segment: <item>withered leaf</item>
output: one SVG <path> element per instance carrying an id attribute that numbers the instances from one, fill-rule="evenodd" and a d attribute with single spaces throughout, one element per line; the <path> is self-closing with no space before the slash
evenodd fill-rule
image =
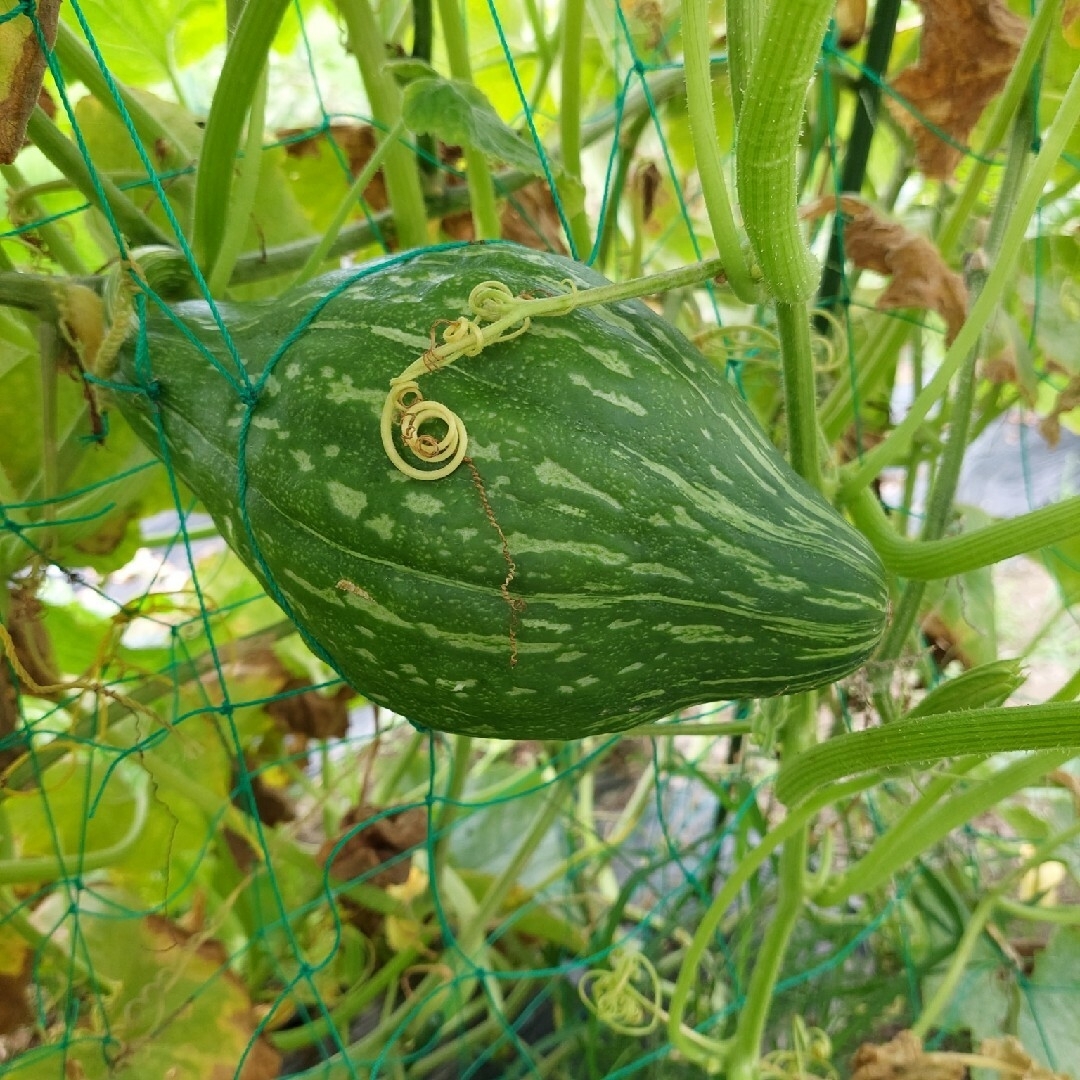
<path id="1" fill-rule="evenodd" d="M 345 156 L 352 177 L 359 175 L 376 149 L 378 142 L 374 129 L 370 125 L 340 122 L 330 125 L 327 131 L 297 139 L 306 129 L 282 129 L 277 132 L 277 138 L 286 142 L 285 149 L 288 156 L 299 158 L 306 157 L 316 157 L 333 152 L 328 143 L 328 138 L 332 138 Z M 364 189 L 363 196 L 369 207 L 376 212 L 386 209 L 389 203 L 382 173 L 380 169 Z"/>
<path id="2" fill-rule="evenodd" d="M 919 166 L 928 178 L 949 179 L 962 157 L 962 151 L 941 137 L 934 127 L 963 146 L 987 104 L 1004 85 L 1025 37 L 1026 24 L 1000 0 L 916 0 L 924 14 L 919 60 L 893 78 L 891 85 L 900 100 L 888 100 L 888 106 L 900 125 L 914 138 Z"/>
<path id="3" fill-rule="evenodd" d="M 956 1061 L 954 1055 L 929 1054 L 923 1051 L 921 1040 L 910 1031 L 902 1031 L 888 1043 L 880 1045 L 865 1043 L 860 1046 L 852 1060 L 852 1080 L 964 1080 L 966 1069 L 963 1063 Z"/>
<path id="4" fill-rule="evenodd" d="M 539 250 L 547 250 L 566 255 L 567 250 L 563 241 L 563 228 L 548 186 L 544 180 L 535 180 L 515 192 L 503 205 L 500 212 L 500 229 L 503 238 Z M 452 239 L 469 241 L 475 238 L 471 213 L 466 210 L 445 216 L 441 222 L 442 230 Z"/>
<path id="5" fill-rule="evenodd" d="M 427 833 L 427 814 L 422 808 L 416 807 L 390 814 L 364 825 L 379 814 L 379 808 L 363 804 L 351 809 L 342 820 L 339 835 L 335 840 L 325 842 L 319 851 L 318 860 L 324 866 L 332 856 L 333 860 L 329 867 L 330 872 L 337 880 L 350 881 L 368 874 L 377 868 L 423 843 Z M 401 859 L 365 878 L 365 882 L 381 887 L 403 883 L 409 877 L 409 859 Z"/>
<path id="6" fill-rule="evenodd" d="M 962 277 L 947 267 L 935 245 L 927 238 L 911 232 L 902 224 L 881 217 L 875 209 L 855 196 L 844 195 L 839 198 L 839 211 L 846 220 L 843 233 L 845 253 L 857 267 L 892 276 L 891 282 L 878 298 L 876 305 L 879 311 L 910 307 L 936 311 L 946 322 L 946 342 L 951 344 L 965 321 L 967 306 L 967 290 Z M 802 216 L 812 219 L 838 209 L 833 197 L 824 197 L 805 207 Z"/>
<path id="7" fill-rule="evenodd" d="M 348 732 L 348 703 L 356 694 L 349 686 L 340 686 L 332 696 L 315 690 L 298 693 L 294 692 L 311 686 L 309 679 L 289 678 L 280 688 L 278 693 L 284 695 L 266 705 L 266 712 L 290 732 L 316 739 L 343 738 Z"/>
<path id="8" fill-rule="evenodd" d="M 1060 417 L 1080 407 L 1080 376 L 1074 376 L 1058 393 L 1051 411 L 1040 423 L 1040 431 L 1044 438 L 1051 447 L 1056 447 L 1060 440 L 1061 428 Z"/>
<path id="9" fill-rule="evenodd" d="M 60 0 L 39 0 L 33 9 L 37 25 L 28 14 L 20 13 L 0 24 L 0 164 L 11 164 L 22 147 L 30 114 L 39 102 L 46 63 L 38 36 L 38 26 L 50 49 L 55 41 Z"/>
<path id="10" fill-rule="evenodd" d="M 1000 1039 L 985 1039 L 980 1045 L 978 1053 L 979 1057 L 998 1062 L 1004 1067 L 1001 1072 L 1018 1080 L 1071 1080 L 1067 1074 L 1056 1072 L 1038 1064 L 1026 1051 L 1020 1041 L 1015 1036 L 1007 1036 Z"/>

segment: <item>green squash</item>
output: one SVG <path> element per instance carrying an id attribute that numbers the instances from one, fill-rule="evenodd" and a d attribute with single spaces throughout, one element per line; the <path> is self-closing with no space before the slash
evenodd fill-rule
<path id="1" fill-rule="evenodd" d="M 621 302 L 534 321 L 525 333 L 418 379 L 425 398 L 440 401 L 460 417 L 468 433 L 468 457 L 451 475 L 435 480 L 409 478 L 387 457 L 379 423 L 391 381 L 429 348 L 439 324 L 464 313 L 472 286 L 495 278 L 516 294 L 544 296 L 606 281 L 570 259 L 497 243 L 410 252 L 325 276 L 265 302 L 148 304 L 116 363 L 114 400 L 136 431 L 203 502 L 225 538 L 319 652 L 364 696 L 429 728 L 495 738 L 568 739 L 627 728 L 704 702 L 792 693 L 836 680 L 855 669 L 872 651 L 883 629 L 887 599 L 883 569 L 869 544 L 786 465 L 722 374 L 679 333 L 638 301 Z"/>

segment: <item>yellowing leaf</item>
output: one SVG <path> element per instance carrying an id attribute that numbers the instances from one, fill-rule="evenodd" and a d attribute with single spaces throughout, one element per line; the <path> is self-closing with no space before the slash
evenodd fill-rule
<path id="1" fill-rule="evenodd" d="M 28 14 L 16 14 L 0 24 L 0 163 L 11 164 L 22 147 L 28 119 L 39 99 L 45 67 L 45 59 L 38 34 L 39 30 L 50 47 L 55 40 L 60 0 L 38 0 L 33 21 Z"/>
<path id="2" fill-rule="evenodd" d="M 1024 38 L 1027 25 L 1000 0 L 917 0 L 925 15 L 918 63 L 904 69 L 891 83 L 900 100 L 889 100 L 888 105 L 899 123 L 915 140 L 919 166 L 927 177 L 942 179 L 950 178 L 964 151 L 940 136 L 940 131 L 962 147 L 989 101 L 1004 85 Z"/>
<path id="3" fill-rule="evenodd" d="M 1080 0 L 1066 0 L 1062 14 L 1062 32 L 1067 43 L 1074 48 L 1080 48 Z"/>

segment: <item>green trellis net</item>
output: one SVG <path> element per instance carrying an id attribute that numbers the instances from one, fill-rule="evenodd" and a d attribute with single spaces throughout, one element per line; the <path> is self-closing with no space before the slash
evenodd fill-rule
<path id="1" fill-rule="evenodd" d="M 167 300 L 139 278 L 135 247 L 172 247 L 206 299 L 273 297 L 299 274 L 367 261 L 403 242 L 377 155 L 407 152 L 433 244 L 472 239 L 471 180 L 490 170 L 502 235 L 631 278 L 693 262 L 713 250 L 687 119 L 679 5 L 548 3 L 380 4 L 261 3 L 274 44 L 264 72 L 223 67 L 227 25 L 248 45 L 257 20 L 239 4 L 70 0 L 56 22 L 55 5 L 25 0 L 0 14 L 0 31 L 45 58 L 44 96 L 27 101 L 27 144 L 0 168 L 8 202 L 0 236 L 0 566 L 5 578 L 0 696 L 0 1073 L 24 1080 L 600 1077 L 722 1075 L 783 897 L 783 866 L 767 844 L 785 817 L 772 791 L 783 730 L 776 703 L 721 702 L 626 735 L 571 743 L 502 743 L 443 736 L 369 705 L 314 653 L 220 538 L 198 502 L 126 429 L 84 363 L 99 346 L 108 271 L 127 273 L 142 309 Z M 768 993 L 755 1076 L 869 1078 L 913 1025 L 924 1068 L 998 1058 L 1080 1077 L 1080 933 L 1076 774 L 1063 753 L 888 774 L 812 819 L 807 891 Z M 1023 132 L 1034 155 L 1076 70 L 1072 4 L 1018 5 L 1013 46 L 962 37 L 988 4 L 905 5 L 879 0 L 862 27 L 855 4 L 837 6 L 808 98 L 799 155 L 802 201 L 820 207 L 806 228 L 826 267 L 814 323 L 822 432 L 840 460 L 857 461 L 889 431 L 891 413 L 930 381 L 955 317 L 930 274 L 885 311 L 882 290 L 900 280 L 895 233 L 877 262 L 856 252 L 853 205 L 832 217 L 840 192 L 860 191 L 885 222 L 934 239 L 950 266 L 978 249 L 1006 181 L 1006 132 Z M 963 510 L 966 527 L 1065 498 L 1080 489 L 1077 428 L 1080 140 L 1073 134 L 1053 168 L 1017 253 L 1015 275 L 983 340 L 963 498 L 990 469 L 999 501 Z M 907 704 L 969 667 L 990 675 L 1022 701 L 1076 698 L 1080 539 L 1040 552 L 1041 577 L 997 579 L 985 567 L 930 586 L 919 602 L 920 639 L 819 695 L 823 733 L 865 728 L 882 685 Z M 725 368 L 769 433 L 784 439 L 779 342 L 769 306 L 747 307 L 716 284 L 660 297 L 663 312 Z M 900 70 L 932 55 L 932 17 L 957 44 L 956 99 L 998 67 L 966 127 Z M 918 528 L 946 428 L 947 410 L 879 484 L 883 502 Z M 733 172 L 734 119 L 722 6 L 710 13 L 715 120 L 725 168 Z M 255 87 L 236 155 L 207 165 L 202 143 L 221 145 L 218 76 Z M 430 80 L 457 104 L 388 120 L 357 64 L 396 88 Z M 849 895 L 835 885 L 885 851 L 913 806 L 926 811 L 879 877 Z M 196 243 L 205 190 L 232 197 L 211 267 Z M 1029 51 L 1033 62 L 1000 132 L 991 100 Z M 699 951 L 694 936 L 727 881 L 739 884 Z M 693 979 L 672 1040 L 673 995 L 687 964 Z M 1022 623 L 1015 613 L 1037 584 L 1047 609 Z M 1017 654 L 1048 684 L 1020 688 Z M 971 76 L 963 64 L 982 49 L 986 63 Z M 984 802 L 1000 772 L 1002 805 Z"/>

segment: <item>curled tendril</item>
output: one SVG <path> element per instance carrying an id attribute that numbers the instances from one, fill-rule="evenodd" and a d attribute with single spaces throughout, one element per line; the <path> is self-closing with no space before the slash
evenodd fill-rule
<path id="1" fill-rule="evenodd" d="M 395 380 L 383 406 L 380 425 L 383 447 L 391 461 L 405 475 L 415 479 L 434 480 L 448 475 L 457 469 L 467 453 L 468 439 L 464 425 L 458 415 L 441 403 L 425 399 L 414 380 Z M 406 461 L 399 452 L 394 440 L 394 426 L 397 427 L 404 445 L 421 461 L 429 465 L 442 465 L 437 468 L 420 469 Z M 423 429 L 433 422 L 441 422 L 447 430 L 440 438 Z"/>
<path id="2" fill-rule="evenodd" d="M 609 971 L 591 969 L 585 973 L 578 986 L 579 995 L 584 1005 L 603 1023 L 617 1033 L 632 1036 L 645 1036 L 658 1026 L 661 1012 L 661 993 L 659 975 L 650 960 L 639 952 L 624 951 L 614 959 L 613 969 Z M 641 977 L 650 985 L 651 997 L 645 996 L 632 984 Z"/>
<path id="3" fill-rule="evenodd" d="M 480 319 L 491 322 L 495 321 L 508 313 L 519 300 L 504 283 L 494 280 L 480 282 L 470 293 L 468 303 L 469 309 Z"/>

